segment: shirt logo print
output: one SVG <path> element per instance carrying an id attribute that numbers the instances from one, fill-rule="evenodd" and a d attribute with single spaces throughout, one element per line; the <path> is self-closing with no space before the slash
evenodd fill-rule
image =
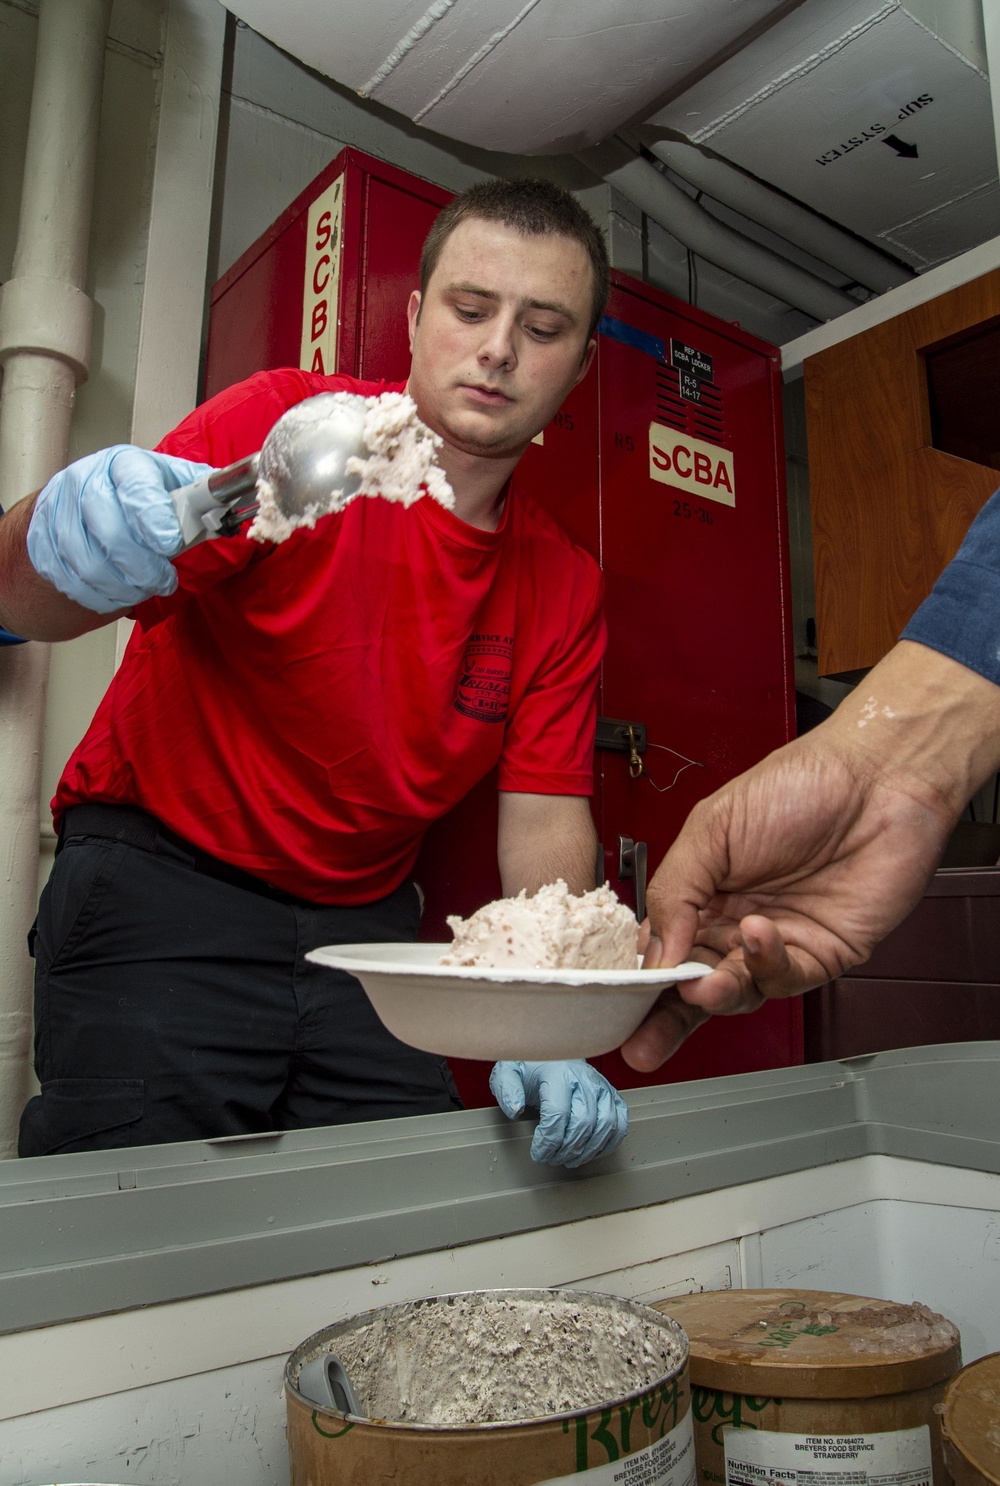
<path id="1" fill-rule="evenodd" d="M 463 715 L 485 723 L 503 723 L 508 715 L 513 647 L 513 636 L 500 634 L 472 634 L 467 646 L 456 686 L 454 706 Z"/>

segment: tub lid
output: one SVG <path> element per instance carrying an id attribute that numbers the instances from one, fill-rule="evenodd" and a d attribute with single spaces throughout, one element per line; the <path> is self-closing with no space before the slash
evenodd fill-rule
<path id="1" fill-rule="evenodd" d="M 942 1438 L 949 1472 L 956 1481 L 967 1481 L 972 1473 L 990 1482 L 1000 1482 L 1000 1353 L 993 1353 L 967 1366 L 952 1379 L 944 1393 L 941 1408 Z"/>
<path id="2" fill-rule="evenodd" d="M 796 1289 L 746 1289 L 703 1292 L 657 1302 L 657 1308 L 677 1319 L 690 1339 L 692 1385 L 751 1395 L 808 1398 L 864 1398 L 917 1390 L 951 1378 L 961 1363 L 958 1329 L 920 1303 L 907 1305 L 844 1293 Z"/>

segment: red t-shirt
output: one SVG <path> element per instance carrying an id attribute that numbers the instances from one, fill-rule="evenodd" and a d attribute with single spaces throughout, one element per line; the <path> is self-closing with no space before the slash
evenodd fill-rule
<path id="1" fill-rule="evenodd" d="M 585 796 L 591 792 L 596 680 L 604 644 L 600 569 L 517 487 L 514 476 L 497 531 L 477 530 L 428 497 L 409 507 L 363 498 L 276 546 L 240 537 L 206 541 L 177 558 L 178 591 L 140 604 L 126 655 L 86 734 L 65 769 L 52 805 L 56 819 L 70 805 L 98 801 L 137 804 L 200 849 L 297 896 L 323 903 L 363 904 L 393 891 L 411 871 L 424 831 L 498 763 L 501 790 Z M 257 374 L 199 407 L 158 447 L 167 452 L 221 467 L 256 450 L 280 414 L 306 396 L 335 389 L 374 395 L 403 386 L 284 370 Z"/>

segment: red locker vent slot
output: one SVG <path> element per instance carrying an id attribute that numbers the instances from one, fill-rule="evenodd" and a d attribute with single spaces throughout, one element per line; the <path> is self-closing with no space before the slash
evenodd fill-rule
<path id="1" fill-rule="evenodd" d="M 656 404 L 658 421 L 683 432 L 689 432 L 688 421 L 688 405 L 681 399 L 679 391 L 679 377 L 675 368 L 663 365 L 656 365 Z"/>
<path id="2" fill-rule="evenodd" d="M 701 402 L 688 404 L 692 415 L 692 433 L 700 438 L 720 445 L 724 444 L 724 425 L 721 389 L 715 384 L 706 382 L 701 384 Z"/>
<path id="3" fill-rule="evenodd" d="M 700 401 L 696 402 L 681 397 L 679 372 L 669 365 L 656 365 L 656 405 L 658 422 L 695 437 L 724 447 L 725 441 L 725 430 L 721 389 L 715 383 L 699 382 Z"/>

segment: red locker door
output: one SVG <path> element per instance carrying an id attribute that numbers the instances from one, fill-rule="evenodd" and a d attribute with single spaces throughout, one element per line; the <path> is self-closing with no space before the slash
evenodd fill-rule
<path id="1" fill-rule="evenodd" d="M 438 200 L 408 189 L 401 183 L 368 173 L 365 179 L 363 258 L 358 287 L 358 336 L 356 357 L 357 375 L 364 379 L 404 380 L 408 375 L 410 362 L 406 309 L 412 291 L 418 286 L 420 257 L 424 239 L 448 195 L 440 192 Z M 354 370 L 342 362 L 338 370 Z"/>
<path id="2" fill-rule="evenodd" d="M 345 149 L 326 167 L 212 288 L 205 379 L 206 398 L 261 369 L 313 364 L 312 350 L 303 330 L 304 320 L 320 330 L 331 314 L 337 318 L 335 370 L 367 378 L 404 379 L 409 366 L 406 308 L 411 291 L 418 286 L 421 246 L 434 218 L 452 194 L 357 150 Z M 326 202 L 326 217 L 317 215 Z"/>
<path id="3" fill-rule="evenodd" d="M 793 686 L 786 618 L 789 609 L 777 357 L 772 347 L 633 281 L 619 280 L 609 311 L 625 340 L 601 336 L 599 352 L 601 535 L 609 641 L 603 676 L 602 715 L 646 726 L 645 775 L 632 779 L 626 754 L 601 752 L 601 832 L 608 880 L 624 899 L 633 901 L 633 882 L 619 878 L 619 836 L 647 842 L 651 874 L 694 804 L 791 737 Z M 620 1088 L 720 1075 L 795 1063 L 802 1060 L 800 1003 L 771 1003 L 752 1017 L 714 1020 L 699 1031 L 656 1076 L 635 1073 L 614 1053 L 598 1064 Z M 693 358 L 698 374 L 681 391 L 682 375 Z M 681 368 L 669 365 L 672 343 Z M 652 354 L 661 342 L 668 362 Z"/>

